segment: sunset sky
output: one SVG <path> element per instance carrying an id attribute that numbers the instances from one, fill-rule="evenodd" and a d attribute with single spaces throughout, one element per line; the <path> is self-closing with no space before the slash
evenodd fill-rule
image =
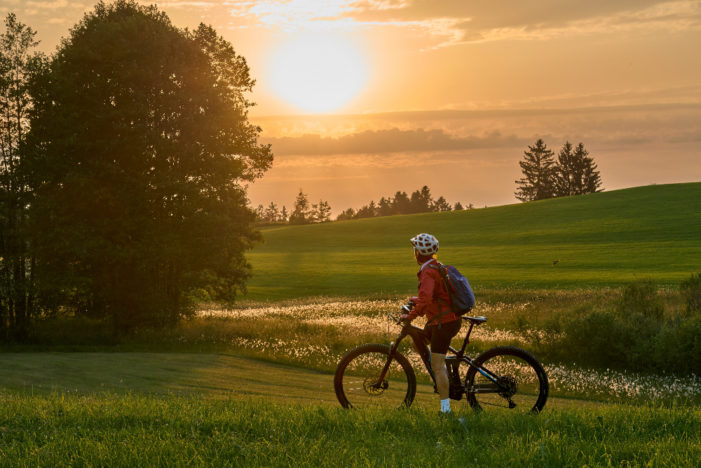
<path id="1" fill-rule="evenodd" d="M 275 156 L 274 168 L 248 189 L 252 205 L 273 201 L 290 208 L 300 187 L 313 201 L 328 200 L 335 212 L 428 184 L 435 196 L 444 195 L 449 201 L 491 206 L 517 202 L 513 195 L 524 149 L 540 137 L 556 152 L 564 142 L 583 143 L 598 163 L 605 190 L 657 183 L 701 181 L 701 1 L 607 0 L 477 1 L 463 0 L 289 0 L 254 1 L 153 1 L 180 27 L 194 27 L 201 21 L 212 25 L 247 59 L 257 83 L 251 97 L 257 104 L 250 119 L 263 128 L 262 141 L 272 143 Z M 0 0 L 0 13 L 16 12 L 20 20 L 37 31 L 43 51 L 52 52 L 68 31 L 96 2 L 83 0 Z"/>

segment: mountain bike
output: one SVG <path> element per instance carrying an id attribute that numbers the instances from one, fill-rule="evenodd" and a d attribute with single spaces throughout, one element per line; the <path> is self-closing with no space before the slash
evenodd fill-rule
<path id="1" fill-rule="evenodd" d="M 445 360 L 449 375 L 451 399 L 460 400 L 464 396 L 473 410 L 500 409 L 507 411 L 540 413 L 546 403 L 549 387 L 547 376 L 543 366 L 531 353 L 513 346 L 502 346 L 491 348 L 473 359 L 465 353 L 473 328 L 482 325 L 488 320 L 484 316 L 462 316 L 461 319 L 470 325 L 460 350 L 450 346 Z M 408 408 L 414 400 L 417 389 L 416 375 L 410 361 L 397 350 L 404 337 L 409 336 L 435 386 L 435 377 L 431 368 L 428 338 L 424 330 L 401 320 L 395 314 L 388 314 L 389 319 L 402 327 L 397 337 L 391 344 L 365 344 L 348 351 L 339 362 L 334 377 L 334 386 L 337 397 L 344 408 L 364 408 L 368 407 L 391 408 Z"/>

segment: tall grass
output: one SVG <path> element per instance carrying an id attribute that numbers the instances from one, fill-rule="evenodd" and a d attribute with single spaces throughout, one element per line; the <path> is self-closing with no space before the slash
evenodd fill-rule
<path id="1" fill-rule="evenodd" d="M 701 456 L 701 413 L 697 410 L 609 405 L 595 409 L 551 410 L 538 416 L 477 414 L 467 410 L 450 417 L 439 417 L 435 411 L 416 409 L 388 412 L 354 411 L 322 407 L 276 404 L 260 399 L 201 399 L 197 397 L 129 395 L 75 396 L 62 394 L 40 397 L 4 392 L 0 409 L 0 460 L 4 466 L 188 466 L 459 466 L 695 466 Z"/>
<path id="2" fill-rule="evenodd" d="M 491 291 L 481 296 L 473 315 L 487 315 L 489 323 L 474 329 L 468 351 L 472 357 L 496 345 L 514 345 L 530 350 L 545 364 L 550 372 L 554 395 L 603 400 L 701 401 L 701 376 L 688 373 L 699 368 L 696 364 L 701 353 L 692 352 L 700 334 L 694 330 L 697 323 L 685 311 L 686 297 L 668 289 L 657 289 L 648 283 L 635 283 L 626 290 L 523 291 L 517 290 Z M 77 342 L 48 346 L 44 343 L 29 350 L 61 350 L 229 353 L 326 372 L 333 372 L 341 356 L 348 350 L 365 342 L 386 343 L 396 338 L 399 328 L 387 319 L 386 313 L 397 313 L 402 298 L 352 300 L 345 298 L 320 298 L 312 300 L 290 300 L 280 303 L 258 303 L 227 310 L 214 306 L 202 309 L 197 316 L 169 329 L 140 329 L 108 346 L 99 343 L 100 335 L 88 336 L 79 332 Z M 421 382 L 428 383 L 429 379 L 418 356 L 406 340 L 401 350 L 413 363 Z M 46 322 L 47 332 L 71 329 L 65 324 L 55 326 Z M 454 340 L 453 346 L 460 347 L 467 327 Z"/>

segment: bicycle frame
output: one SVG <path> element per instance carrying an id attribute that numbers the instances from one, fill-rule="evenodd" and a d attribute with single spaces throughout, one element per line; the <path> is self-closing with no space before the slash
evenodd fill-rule
<path id="1" fill-rule="evenodd" d="M 430 351 L 426 343 L 426 336 L 424 330 L 408 323 L 404 323 L 400 332 L 395 341 L 390 343 L 390 352 L 387 361 L 380 374 L 376 385 L 380 385 L 384 381 L 394 356 L 397 354 L 399 346 L 403 339 L 410 336 L 434 384 L 436 383 L 435 376 L 432 370 L 430 362 Z M 497 382 L 498 376 L 483 367 L 476 365 L 474 360 L 465 354 L 465 350 L 469 342 L 469 338 L 475 324 L 467 318 L 461 318 L 469 322 L 470 326 L 463 342 L 462 347 L 458 350 L 449 345 L 448 351 L 453 354 L 450 356 L 446 356 L 446 365 L 452 365 L 450 361 L 461 361 L 474 368 L 493 383 L 495 385 L 485 384 L 479 385 L 469 389 L 464 388 L 464 392 L 479 393 L 497 393 L 504 390 L 502 386 Z"/>

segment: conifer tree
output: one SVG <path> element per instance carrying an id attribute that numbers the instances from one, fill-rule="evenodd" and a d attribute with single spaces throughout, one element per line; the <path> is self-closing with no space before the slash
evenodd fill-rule
<path id="1" fill-rule="evenodd" d="M 392 201 L 391 198 L 382 197 L 378 203 L 377 210 L 378 208 L 378 216 L 388 216 L 395 213 L 393 213 Z"/>
<path id="2" fill-rule="evenodd" d="M 582 143 L 579 143 L 575 150 L 575 158 L 581 168 L 582 177 L 581 179 L 580 194 L 593 193 L 601 191 L 602 182 L 598 168 L 592 157 L 590 157 L 588 151 L 585 150 Z"/>
<path id="3" fill-rule="evenodd" d="M 292 212 L 289 217 L 289 224 L 306 224 L 310 222 L 311 214 L 307 195 L 303 193 L 301 188 L 295 200 L 294 208 Z"/>
<path id="4" fill-rule="evenodd" d="M 393 210 L 393 214 L 407 214 L 411 212 L 411 202 L 406 192 L 398 191 L 394 195 L 392 204 Z"/>
<path id="5" fill-rule="evenodd" d="M 280 213 L 280 216 L 278 220 L 279 222 L 284 223 L 288 222 L 288 213 L 286 208 L 287 207 L 283 205 L 282 209 Z"/>
<path id="6" fill-rule="evenodd" d="M 352 208 L 348 208 L 339 214 L 336 219 L 339 221 L 346 220 L 354 219 L 355 215 L 355 210 Z"/>
<path id="7" fill-rule="evenodd" d="M 443 212 L 446 211 L 451 211 L 452 209 L 451 205 L 449 204 L 443 196 L 440 196 L 435 202 L 433 205 L 433 211 Z"/>
<path id="8" fill-rule="evenodd" d="M 275 223 L 279 221 L 280 214 L 278 210 L 277 205 L 273 202 L 271 202 L 265 210 L 263 218 L 266 222 L 271 223 Z"/>
<path id="9" fill-rule="evenodd" d="M 371 201 L 368 205 L 361 207 L 356 213 L 354 218 L 368 218 L 377 216 L 377 208 L 375 202 Z"/>
<path id="10" fill-rule="evenodd" d="M 558 154 L 558 162 L 555 172 L 555 196 L 567 196 L 584 194 L 600 191 L 601 183 L 599 172 L 596 165 L 585 149 L 581 141 L 575 148 L 567 141 Z"/>
<path id="11" fill-rule="evenodd" d="M 542 139 L 538 139 L 534 146 L 529 146 L 528 151 L 524 151 L 524 160 L 519 162 L 523 173 L 524 177 L 516 181 L 518 185 L 517 190 L 515 193 L 516 198 L 522 201 L 530 201 L 551 198 L 555 195 L 554 180 L 555 172 L 553 167 L 555 163 L 553 153 L 546 145 Z"/>
<path id="12" fill-rule="evenodd" d="M 327 222 L 330 220 L 331 208 L 329 203 L 321 199 L 318 204 L 312 205 L 311 217 L 311 221 L 319 223 Z"/>
<path id="13" fill-rule="evenodd" d="M 574 154 L 572 144 L 568 141 L 563 146 L 558 155 L 558 160 L 555 169 L 555 196 L 568 196 L 576 194 L 577 181 L 581 181 L 582 175 Z"/>
<path id="14" fill-rule="evenodd" d="M 431 195 L 430 190 L 428 186 L 424 186 L 419 190 L 413 192 L 410 199 L 411 209 L 411 213 L 419 213 L 432 211 L 432 206 L 434 202 Z"/>

